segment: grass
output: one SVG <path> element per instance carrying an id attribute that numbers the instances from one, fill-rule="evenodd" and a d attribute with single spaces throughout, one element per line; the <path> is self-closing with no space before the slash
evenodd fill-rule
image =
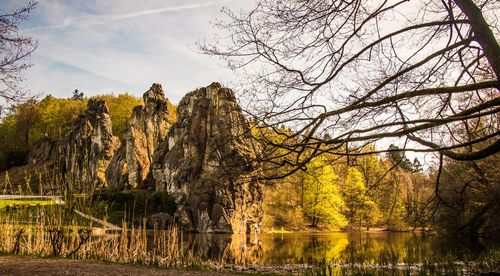
<path id="1" fill-rule="evenodd" d="M 31 199 L 12 199 L 14 200 L 9 199 L 7 200 L 0 200 L 0 210 L 7 208 L 7 207 L 12 208 L 18 208 L 29 207 L 40 206 L 53 205 L 56 203 L 52 200 Z"/>
<path id="2" fill-rule="evenodd" d="M 14 200 L 0 200 L 0 252 L 9 253 L 17 255 L 34 255 L 44 257 L 63 257 L 80 260 L 95 260 L 116 263 L 137 264 L 181 268 L 200 264 L 183 244 L 183 233 L 175 227 L 165 230 L 155 229 L 149 231 L 146 227 L 146 220 L 142 219 L 140 224 L 129 223 L 122 217 L 121 231 L 112 233 L 107 232 L 105 226 L 96 228 L 94 223 L 84 219 L 76 214 L 75 210 L 94 215 L 107 204 L 107 200 L 95 201 L 91 197 L 66 194 L 63 205 L 56 205 L 53 200 L 28 199 Z M 144 198 L 144 202 L 161 203 L 167 208 L 171 208 L 169 198 L 162 194 L 156 193 L 150 196 L 142 193 L 138 194 L 121 193 L 117 195 L 106 195 L 108 200 L 116 204 L 126 206 L 130 199 L 137 203 L 140 211 L 141 203 L 137 198 Z"/>
<path id="3" fill-rule="evenodd" d="M 130 190 L 126 191 L 114 191 L 116 192 L 105 191 L 96 193 L 93 197 L 91 210 L 97 217 L 102 217 L 106 216 L 109 222 L 116 224 L 120 224 L 125 219 L 129 223 L 139 227 L 142 223 L 142 218 L 151 216 L 152 214 L 161 212 L 173 215 L 176 209 L 175 199 L 172 196 L 165 192 L 150 192 L 142 190 Z"/>

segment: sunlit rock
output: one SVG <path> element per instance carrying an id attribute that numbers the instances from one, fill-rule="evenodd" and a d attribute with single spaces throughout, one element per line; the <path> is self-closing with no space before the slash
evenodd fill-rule
<path id="1" fill-rule="evenodd" d="M 119 140 L 112 135 L 112 124 L 105 101 L 101 99 L 89 99 L 86 112 L 77 118 L 74 128 L 70 131 L 65 141 L 59 149 L 58 157 L 63 176 L 70 186 L 76 191 L 91 192 L 97 187 L 106 187 L 105 170 L 119 144 Z"/>
<path id="2" fill-rule="evenodd" d="M 160 84 L 155 83 L 151 87 L 143 96 L 144 106 L 137 106 L 133 109 L 132 114 L 128 122 L 129 127 L 125 137 L 125 141 L 115 155 L 106 172 L 106 174 L 110 187 L 121 189 L 126 188 L 136 188 L 144 186 L 144 182 L 149 174 L 154 152 L 167 135 L 170 124 L 168 118 L 167 100 Z"/>
<path id="3" fill-rule="evenodd" d="M 260 231 L 262 191 L 255 174 L 258 168 L 255 158 L 258 150 L 251 136 L 249 125 L 236 101 L 233 90 L 221 87 L 217 82 L 208 86 L 189 93 L 182 99 L 177 109 L 177 121 L 169 130 L 168 137 L 155 154 L 153 169 L 156 190 L 165 190 L 174 195 L 178 206 L 175 215 L 178 222 L 188 230 L 200 232 L 212 232 L 235 233 L 256 232 Z"/>
<path id="4" fill-rule="evenodd" d="M 36 141 L 33 145 L 29 152 L 28 157 L 28 162 L 27 160 L 28 165 L 35 165 L 43 163 L 52 159 L 56 150 L 56 143 L 47 136 L 44 136 Z"/>

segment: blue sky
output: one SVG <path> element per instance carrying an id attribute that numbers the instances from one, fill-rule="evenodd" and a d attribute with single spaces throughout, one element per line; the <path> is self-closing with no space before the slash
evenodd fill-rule
<path id="1" fill-rule="evenodd" d="M 21 26 L 22 32 L 38 39 L 39 47 L 28 60 L 34 65 L 25 74 L 24 86 L 33 93 L 51 94 L 58 97 L 69 97 L 74 89 L 78 89 L 88 96 L 99 94 L 128 92 L 139 97 L 154 82 L 161 83 L 169 99 L 177 103 L 185 93 L 217 81 L 230 86 L 235 79 L 231 71 L 224 68 L 220 60 L 197 53 L 195 42 L 205 39 L 210 39 L 215 31 L 210 23 L 223 15 L 220 11 L 223 6 L 235 9 L 245 8 L 253 2 L 246 0 L 144 0 L 140 1 L 100 0 L 89 1 L 39 0 L 36 8 L 30 16 Z M 1 11 L 7 11 L 24 5 L 28 1 L 22 0 L 0 0 Z"/>

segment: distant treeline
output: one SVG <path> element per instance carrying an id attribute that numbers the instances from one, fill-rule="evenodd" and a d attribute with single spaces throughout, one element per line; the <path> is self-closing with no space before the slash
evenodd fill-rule
<path id="1" fill-rule="evenodd" d="M 6 115 L 0 121 L 0 165 L 0 171 L 15 166 L 21 165 L 25 163 L 29 151 L 34 142 L 42 137 L 47 136 L 53 140 L 57 141 L 64 138 L 72 127 L 77 117 L 85 111 L 88 99 L 83 97 L 63 98 L 56 98 L 50 95 L 40 100 L 33 99 L 26 102 L 11 106 Z M 116 95 L 112 94 L 96 96 L 105 100 L 108 107 L 113 126 L 113 134 L 121 139 L 126 132 L 128 120 L 134 107 L 143 104 L 143 101 L 127 93 Z M 171 120 L 175 122 L 175 106 L 169 102 L 168 107 L 170 112 Z"/>
<path id="2" fill-rule="evenodd" d="M 499 154 L 478 161 L 460 162 L 446 159 L 441 169 L 435 164 L 427 164 L 428 169 L 424 171 L 418 159 L 410 161 L 403 151 L 398 151 L 397 145 L 390 145 L 388 154 L 371 154 L 345 157 L 341 154 L 346 150 L 341 148 L 338 154 L 326 153 L 311 160 L 306 167 L 283 179 L 269 181 L 264 193 L 264 229 L 306 231 L 316 228 L 332 230 L 368 230 L 375 227 L 381 227 L 389 230 L 402 231 L 418 229 L 474 238 L 481 235 L 489 236 L 498 235 L 500 228 L 500 171 L 497 166 L 499 159 Z M 285 137 L 293 137 L 293 132 L 284 128 L 277 131 L 254 128 L 254 135 L 272 143 L 279 143 L 286 141 Z M 272 175 L 276 174 L 276 160 L 280 161 L 280 149 L 276 150 L 268 143 L 263 142 L 264 152 L 271 152 L 276 156 L 269 158 L 275 161 L 266 172 Z M 291 169 L 285 164 L 291 164 L 297 156 L 284 155 L 281 165 L 284 172 Z M 370 145 L 364 147 L 360 153 L 377 151 Z"/>

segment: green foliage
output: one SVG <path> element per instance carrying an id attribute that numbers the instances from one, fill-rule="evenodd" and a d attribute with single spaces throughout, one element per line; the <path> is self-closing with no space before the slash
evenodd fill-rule
<path id="1" fill-rule="evenodd" d="M 113 95 L 103 95 L 97 97 L 104 99 L 109 109 L 109 114 L 111 118 L 112 122 L 112 127 L 113 135 L 122 138 L 126 132 L 128 124 L 128 121 L 131 115 L 131 112 L 134 107 L 142 104 L 142 100 L 139 99 L 129 94 L 125 93 L 117 96 Z"/>
<path id="2" fill-rule="evenodd" d="M 2 146 L 0 149 L 0 170 L 24 164 L 28 153 L 32 145 L 39 139 L 46 135 L 51 139 L 55 141 L 59 141 L 65 138 L 66 134 L 71 130 L 77 117 L 86 110 L 87 100 L 80 97 L 68 99 L 58 98 L 49 95 L 39 101 L 33 100 L 12 106 L 7 115 L 0 120 L 0 143 Z M 98 96 L 106 100 L 113 125 L 113 135 L 121 137 L 125 134 L 127 127 L 127 123 L 132 111 L 133 107 L 140 105 L 142 101 L 128 94 L 121 94 L 117 96 L 113 95 Z M 174 111 L 176 106 L 171 105 L 170 106 Z M 175 113 L 172 118 L 175 121 Z"/>
<path id="3" fill-rule="evenodd" d="M 143 190 L 129 190 L 125 191 L 119 191 L 115 192 L 111 191 L 107 191 L 95 194 L 94 204 L 106 206 L 110 222 L 119 223 L 124 219 L 129 222 L 140 225 L 142 222 L 142 218 L 148 217 L 153 214 L 162 212 L 173 215 L 177 207 L 175 200 L 171 195 L 163 191 L 155 192 L 151 192 Z M 103 216 L 107 214 L 97 214 Z"/>
<path id="4" fill-rule="evenodd" d="M 10 209 L 13 208 L 22 208 L 34 206 L 53 205 L 56 203 L 52 200 L 34 199 L 24 199 L 20 200 L 0 200 L 0 210 L 8 208 Z"/>
<path id="5" fill-rule="evenodd" d="M 73 96 L 70 98 L 73 100 L 82 100 L 84 97 L 84 93 L 79 91 L 80 90 L 76 89 L 73 92 Z"/>
<path id="6" fill-rule="evenodd" d="M 332 166 L 324 161 L 327 161 L 322 158 L 315 158 L 308 164 L 306 172 L 304 174 L 304 214 L 312 220 L 312 226 L 316 227 L 320 221 L 326 224 L 330 229 L 337 230 L 347 225 L 346 219 L 341 212 L 345 204 L 338 187 L 335 182 L 338 177 L 333 170 Z"/>
<path id="7" fill-rule="evenodd" d="M 150 207 L 151 212 L 165 212 L 170 214 L 173 215 L 177 207 L 176 203 L 175 202 L 175 198 L 171 195 L 164 191 L 157 191 L 152 194 L 152 198 L 151 200 Z"/>
<path id="8" fill-rule="evenodd" d="M 70 130 L 79 114 L 83 113 L 87 104 L 86 100 L 75 100 L 55 98 L 55 97 L 49 95 L 40 101 L 38 105 L 40 115 L 33 138 L 35 140 L 42 137 L 46 132 L 51 139 L 58 140 L 62 139 L 66 133 Z"/>
<path id="9" fill-rule="evenodd" d="M 263 226 L 264 231 L 272 231 L 275 229 L 298 230 L 302 230 L 306 223 L 303 214 L 302 206 L 301 187 L 300 187 L 302 176 L 297 173 L 287 178 L 277 181 L 272 185 L 264 187 L 264 198 L 263 207 L 264 211 Z"/>
<path id="10" fill-rule="evenodd" d="M 263 207 L 264 211 L 263 226 L 264 231 L 271 231 L 275 229 L 294 230 L 303 230 L 307 224 L 303 209 L 304 194 L 303 175 L 300 173 L 295 173 L 285 178 L 271 181 L 267 181 L 264 190 L 264 198 Z M 262 151 L 274 155 L 280 155 L 283 151 L 270 145 L 267 141 L 274 143 L 284 143 L 287 134 L 291 134 L 289 130 L 282 128 L 277 133 L 265 128 L 258 128 L 256 124 L 252 122 L 251 127 L 252 134 L 258 139 L 262 141 Z M 277 166 L 274 164 L 264 162 L 262 170 L 264 174 L 282 171 L 289 169 L 288 165 L 283 165 Z"/>
<path id="11" fill-rule="evenodd" d="M 0 149 L 0 170 L 23 164 L 26 160 L 26 155 L 34 142 L 46 134 L 53 140 L 60 140 L 69 131 L 78 115 L 85 109 L 86 101 L 81 100 L 77 101 L 73 100 L 55 98 L 49 95 L 40 101 L 33 100 L 13 106 L 10 110 L 9 114 L 0 120 L 0 142 L 2 146 Z"/>
<path id="12" fill-rule="evenodd" d="M 401 149 L 397 146 L 393 144 L 392 143 L 389 147 L 389 152 L 387 153 L 387 157 L 391 160 L 393 164 L 398 164 L 398 166 L 409 172 L 418 172 L 422 170 L 422 167 L 420 162 L 416 157 L 413 162 L 413 163 L 407 158 L 404 151 L 400 151 Z"/>
<path id="13" fill-rule="evenodd" d="M 368 230 L 372 227 L 387 227 L 392 230 L 410 230 L 417 227 L 428 226 L 430 205 L 426 204 L 433 195 L 433 182 L 420 172 L 421 168 L 417 161 L 412 164 L 401 152 L 395 151 L 385 156 L 370 154 L 347 158 L 328 153 L 314 159 L 308 164 L 305 172 L 296 172 L 283 179 L 268 181 L 264 193 L 264 209 L 263 230 L 268 231 L 273 229 L 300 230 L 307 230 L 305 226 L 309 224 L 315 227 L 327 226 L 331 229 L 343 228 L 348 224 L 352 230 L 364 227 Z M 272 144 L 293 144 L 293 133 L 284 127 L 274 130 L 260 127 L 253 122 L 251 130 L 254 136 L 262 143 L 263 151 L 277 162 L 263 162 L 263 172 L 273 174 L 287 171 L 298 156 L 286 155 L 283 147 L 276 147 Z M 408 167 L 394 166 L 396 160 L 407 160 Z M 360 153 L 377 151 L 373 145 L 367 145 Z"/>
<path id="14" fill-rule="evenodd" d="M 345 213 L 348 220 L 351 226 L 357 224 L 360 226 L 365 222 L 365 226 L 375 209 L 375 202 L 371 200 L 367 193 L 368 191 L 362 174 L 356 167 L 348 167 L 345 175 L 341 181 L 340 185 L 343 198 L 345 200 L 347 209 Z"/>

